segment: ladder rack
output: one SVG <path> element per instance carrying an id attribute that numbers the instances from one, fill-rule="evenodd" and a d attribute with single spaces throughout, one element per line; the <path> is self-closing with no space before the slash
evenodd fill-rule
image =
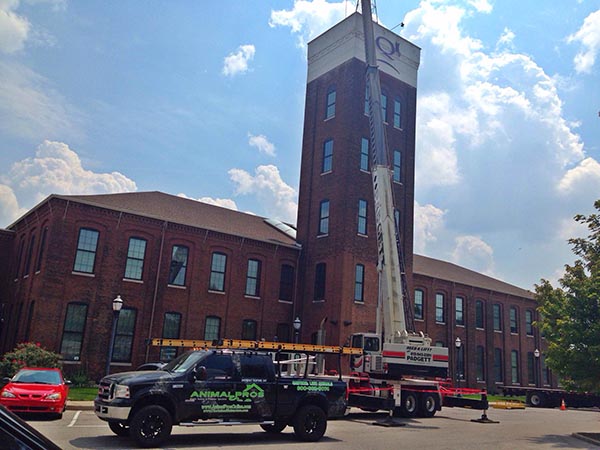
<path id="1" fill-rule="evenodd" d="M 228 339 L 216 340 L 201 340 L 179 339 L 153 338 L 150 342 L 151 346 L 188 348 L 209 349 L 208 348 L 260 350 L 287 351 L 323 354 L 352 355 L 363 355 L 363 350 L 359 348 L 340 346 L 333 346 L 291 343 Z"/>

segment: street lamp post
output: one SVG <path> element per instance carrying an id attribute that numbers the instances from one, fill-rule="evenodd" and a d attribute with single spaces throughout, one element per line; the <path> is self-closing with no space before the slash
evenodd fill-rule
<path id="1" fill-rule="evenodd" d="M 120 311 L 123 305 L 123 301 L 119 295 L 112 301 L 113 318 L 111 335 L 107 361 L 106 366 L 106 375 L 110 374 L 110 367 L 113 355 L 113 351 L 114 343 L 116 335 L 117 327 L 117 323 Z"/>
<path id="2" fill-rule="evenodd" d="M 462 343 L 460 337 L 456 337 L 455 343 L 456 351 L 456 361 L 455 365 L 456 377 L 456 385 L 457 389 L 459 387 L 460 379 L 460 350 Z"/>
<path id="3" fill-rule="evenodd" d="M 299 317 L 297 316 L 293 322 L 293 326 L 295 333 L 295 343 L 298 343 L 299 341 L 299 334 L 301 327 L 301 321 Z"/>
<path id="4" fill-rule="evenodd" d="M 539 387 L 541 384 L 540 380 L 540 376 L 539 363 L 540 353 L 539 349 L 536 348 L 534 351 L 535 363 L 535 379 L 536 387 Z"/>

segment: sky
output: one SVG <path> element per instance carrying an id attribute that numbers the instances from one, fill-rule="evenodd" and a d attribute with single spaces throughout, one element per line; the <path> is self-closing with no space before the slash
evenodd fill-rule
<path id="1" fill-rule="evenodd" d="M 157 190 L 293 223 L 296 219 L 305 94 L 306 43 L 356 10 L 355 2 L 312 0 L 132 1 L 0 0 L 0 228 L 8 225 L 50 194 L 91 194 Z M 556 282 L 574 258 L 567 240 L 587 232 L 572 220 L 575 214 L 590 214 L 600 193 L 600 0 L 377 0 L 377 20 L 421 48 L 417 102 L 415 213 L 415 253 L 449 261 L 530 290 L 543 278 Z"/>

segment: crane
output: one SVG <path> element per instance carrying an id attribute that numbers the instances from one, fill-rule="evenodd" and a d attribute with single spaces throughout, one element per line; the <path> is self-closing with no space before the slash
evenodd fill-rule
<path id="1" fill-rule="evenodd" d="M 352 347 L 363 347 L 368 356 L 364 358 L 353 357 L 353 368 L 357 370 L 389 379 L 398 379 L 405 375 L 416 375 L 434 377 L 447 377 L 448 357 L 448 348 L 431 346 L 431 339 L 422 333 L 415 332 L 411 313 L 412 309 L 408 303 L 405 275 L 402 260 L 402 247 L 398 225 L 395 220 L 392 181 L 393 172 L 390 167 L 388 146 L 381 102 L 381 86 L 375 46 L 375 35 L 370 0 L 361 0 L 365 47 L 367 96 L 369 108 L 370 140 L 372 151 L 372 180 L 378 253 L 378 271 L 379 281 L 376 333 L 357 333 L 352 336 Z"/>

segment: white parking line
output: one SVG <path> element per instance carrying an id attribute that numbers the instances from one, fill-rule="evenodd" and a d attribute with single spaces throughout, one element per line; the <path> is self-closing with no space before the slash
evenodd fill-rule
<path id="1" fill-rule="evenodd" d="M 73 427 L 77 420 L 81 412 L 82 411 L 77 411 L 74 416 L 72 420 L 67 427 Z"/>

